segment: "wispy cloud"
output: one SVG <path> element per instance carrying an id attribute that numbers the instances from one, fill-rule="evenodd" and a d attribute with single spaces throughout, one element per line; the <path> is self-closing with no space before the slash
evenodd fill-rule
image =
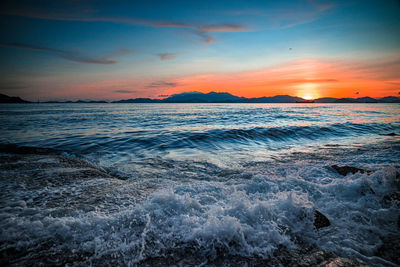
<path id="1" fill-rule="evenodd" d="M 325 2 L 317 0 L 308 0 L 308 2 L 319 10 L 322 11 L 329 9 L 333 7 L 334 7 L 334 5 L 333 3 L 329 1 L 330 2 L 325 1 Z"/>
<path id="2" fill-rule="evenodd" d="M 306 79 L 298 81 L 295 82 L 297 83 L 301 82 L 314 83 L 323 83 L 338 82 L 338 80 L 336 79 L 331 79 L 327 78 L 329 79 Z"/>
<path id="3" fill-rule="evenodd" d="M 172 59 L 176 58 L 177 54 L 175 53 L 158 53 L 160 54 L 156 54 L 160 59 L 161 60 L 163 61 Z"/>
<path id="4" fill-rule="evenodd" d="M 216 25 L 211 25 L 198 27 L 199 30 L 203 32 L 240 32 L 246 31 L 250 30 L 246 27 L 242 25 L 230 24 L 218 24 Z"/>
<path id="5" fill-rule="evenodd" d="M 227 15 L 242 16 L 255 16 L 264 17 L 266 21 L 272 23 L 266 27 L 268 28 L 290 28 L 295 26 L 304 24 L 312 22 L 316 20 L 325 12 L 330 9 L 334 8 L 336 6 L 332 2 L 317 0 L 308 0 L 302 8 L 295 6 L 279 9 L 254 9 L 232 10 L 226 12 Z"/>
<path id="6" fill-rule="evenodd" d="M 111 16 L 95 16 L 90 14 L 72 15 L 77 13 L 55 12 L 46 12 L 42 10 L 25 8 L 23 9 L 13 7 L 9 7 L 0 11 L 0 14 L 26 17 L 38 19 L 52 20 L 69 21 L 98 22 L 106 22 L 123 24 L 145 26 L 159 28 L 182 28 L 190 29 L 195 34 L 202 37 L 204 43 L 209 44 L 215 41 L 214 37 L 209 36 L 209 33 L 220 32 L 238 32 L 249 31 L 250 29 L 243 25 L 227 23 L 206 25 L 199 25 L 175 21 L 142 19 L 138 18 Z"/>
<path id="7" fill-rule="evenodd" d="M 394 82 L 390 81 L 386 83 L 393 85 L 400 86 L 400 82 Z"/>
<path id="8" fill-rule="evenodd" d="M 178 86 L 178 83 L 174 82 L 162 81 L 156 81 L 151 83 L 146 86 L 148 88 L 152 88 L 169 87 L 174 87 Z"/>
<path id="9" fill-rule="evenodd" d="M 264 68 L 244 71 L 240 72 L 202 73 L 184 76 L 151 78 L 123 77 L 112 78 L 105 76 L 101 80 L 83 81 L 66 78 L 62 80 L 56 76 L 40 78 L 19 78 L 20 86 L 30 85 L 24 89 L 18 90 L 18 95 L 28 99 L 51 99 L 57 98 L 80 99 L 84 98 L 115 99 L 131 93 L 133 97 L 163 97 L 181 92 L 196 91 L 207 92 L 211 91 L 228 92 L 238 96 L 255 97 L 283 94 L 302 96 L 310 93 L 315 97 L 347 97 L 358 91 L 360 97 L 364 96 L 379 97 L 398 94 L 400 81 L 399 73 L 400 63 L 398 55 L 388 58 L 360 61 L 317 59 L 300 59 Z M 15 91 L 3 89 L 3 93 L 14 94 Z"/>
<path id="10" fill-rule="evenodd" d="M 127 50 L 122 50 L 118 53 L 97 58 L 82 54 L 81 53 L 64 50 L 47 47 L 35 45 L 19 43 L 13 42 L 15 43 L 0 43 L 1 46 L 11 47 L 15 48 L 31 50 L 38 51 L 43 51 L 55 56 L 68 60 L 81 63 L 91 64 L 95 64 L 108 65 L 118 63 L 113 58 L 129 54 L 131 52 Z"/>
<path id="11" fill-rule="evenodd" d="M 249 97 L 270 96 L 280 94 L 287 94 L 301 96 L 310 94 L 316 97 L 324 97 L 328 96 L 337 97 L 348 97 L 349 91 L 359 92 L 359 96 L 367 96 L 378 97 L 389 95 L 397 94 L 400 82 L 399 77 L 400 62 L 398 58 L 391 58 L 359 61 L 337 60 L 300 59 L 262 69 L 239 72 L 210 73 L 206 73 L 170 79 L 169 82 L 177 83 L 177 86 L 164 89 L 160 94 L 173 94 L 182 92 L 193 91 L 207 92 L 211 90 L 222 92 L 229 92 L 235 95 Z"/>
<path id="12" fill-rule="evenodd" d="M 128 90 L 114 90 L 114 92 L 124 94 L 128 94 L 135 93 L 138 91 Z"/>
<path id="13" fill-rule="evenodd" d="M 193 33 L 198 36 L 203 40 L 203 43 L 208 44 L 210 44 L 216 42 L 216 39 L 208 34 L 208 33 L 204 31 L 194 30 Z"/>

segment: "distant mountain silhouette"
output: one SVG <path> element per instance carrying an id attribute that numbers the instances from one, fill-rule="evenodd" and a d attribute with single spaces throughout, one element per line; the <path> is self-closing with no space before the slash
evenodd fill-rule
<path id="1" fill-rule="evenodd" d="M 229 93 L 225 93 L 211 92 L 207 93 L 195 92 L 183 92 L 185 93 L 175 94 L 167 98 L 163 99 L 139 98 L 114 101 L 111 103 L 297 103 L 306 103 L 311 102 L 302 98 L 285 95 L 279 95 L 271 97 L 248 98 L 235 96 Z M 388 96 L 389 97 L 377 98 L 377 99 L 369 97 L 353 98 L 332 98 L 330 97 L 315 99 L 315 103 L 400 103 L 400 97 Z M 30 103 L 29 101 L 25 101 L 18 97 L 11 97 L 1 94 L 0 95 L 0 103 Z M 76 101 L 53 101 L 41 102 L 44 103 L 109 103 L 106 101 L 84 100 L 78 100 Z"/>
<path id="2" fill-rule="evenodd" d="M 267 97 L 253 98 L 247 99 L 252 103 L 294 103 L 304 101 L 306 101 L 302 98 L 298 97 L 294 97 L 287 95 L 279 95 L 272 97 Z"/>
<path id="3" fill-rule="evenodd" d="M 107 101 L 101 100 L 78 100 L 74 102 L 72 103 L 108 103 Z"/>
<path id="4" fill-rule="evenodd" d="M 229 93 L 222 93 L 212 92 L 208 93 L 194 92 L 186 92 L 184 93 L 176 94 L 169 97 L 165 99 L 160 100 L 156 99 L 144 98 L 131 99 L 115 101 L 112 103 L 296 103 L 296 101 L 303 101 L 304 99 L 298 97 L 294 97 L 286 95 L 280 95 L 272 97 L 248 98 L 235 96 Z"/>
<path id="5" fill-rule="evenodd" d="M 236 103 L 245 100 L 245 98 L 232 95 L 228 93 L 222 93 L 210 92 L 206 94 L 198 92 L 184 92 L 186 93 L 176 94 L 171 96 L 163 100 L 163 102 L 170 103 Z"/>
<path id="6" fill-rule="evenodd" d="M 271 97 L 248 98 L 235 96 L 229 93 L 223 93 L 211 92 L 207 93 L 195 92 L 183 92 L 185 93 L 176 94 L 161 100 L 158 99 L 142 98 L 131 99 L 115 101 L 112 103 L 294 103 L 309 102 L 302 98 L 285 95 L 279 95 Z M 331 97 L 315 99 L 315 103 L 400 103 L 400 97 L 389 96 L 384 98 L 376 99 L 370 97 L 354 98 L 331 98 Z"/>
<path id="7" fill-rule="evenodd" d="M 400 103 L 400 97 L 388 96 L 389 97 L 384 97 L 379 99 L 380 102 L 385 103 Z"/>
<path id="8" fill-rule="evenodd" d="M 78 100 L 76 101 L 50 101 L 40 102 L 43 103 L 109 103 L 108 101 L 100 100 Z"/>
<path id="9" fill-rule="evenodd" d="M 338 98 L 326 97 L 324 98 L 315 99 L 315 103 L 335 103 L 335 102 L 337 99 Z"/>
<path id="10" fill-rule="evenodd" d="M 360 98 L 343 98 L 337 99 L 332 103 L 376 103 L 380 102 L 376 99 L 369 97 L 364 97 Z"/>
<path id="11" fill-rule="evenodd" d="M 111 103 L 159 103 L 162 101 L 158 99 L 142 98 L 136 98 L 134 99 L 128 99 L 124 100 L 114 101 Z"/>
<path id="12" fill-rule="evenodd" d="M 24 100 L 19 97 L 12 97 L 2 94 L 0 94 L 0 103 L 31 103 L 28 101 Z"/>

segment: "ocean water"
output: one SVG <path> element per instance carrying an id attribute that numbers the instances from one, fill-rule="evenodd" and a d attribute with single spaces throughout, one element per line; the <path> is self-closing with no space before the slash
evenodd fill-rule
<path id="1" fill-rule="evenodd" d="M 57 149 L 65 157 L 85 160 L 112 176 L 77 180 L 38 187 L 19 184 L 12 176 L 16 173 L 3 170 L 0 188 L 3 193 L 0 197 L 0 249 L 4 256 L 12 250 L 23 254 L 14 263 L 25 263 L 38 258 L 45 252 L 55 255 L 64 253 L 77 255 L 73 261 L 75 265 L 100 264 L 134 265 L 169 255 L 196 255 L 202 265 L 224 255 L 270 259 L 281 248 L 296 249 L 302 246 L 310 246 L 355 259 L 374 266 L 386 266 L 392 263 L 376 255 L 386 239 L 400 234 L 397 224 L 400 213 L 398 205 L 385 201 L 385 196 L 398 192 L 396 174 L 400 169 L 400 105 L 396 104 L 28 104 L 0 104 L 0 143 Z M 371 171 L 342 176 L 333 169 L 332 165 L 348 165 Z M 318 210 L 330 220 L 331 226 L 316 230 L 313 224 L 314 210 Z M 85 204 L 77 205 L 75 199 Z"/>

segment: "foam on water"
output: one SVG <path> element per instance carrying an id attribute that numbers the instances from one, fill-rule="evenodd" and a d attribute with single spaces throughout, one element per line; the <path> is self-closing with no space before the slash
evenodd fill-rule
<path id="1" fill-rule="evenodd" d="M 186 265 L 205 264 L 222 257 L 247 257 L 253 259 L 270 260 L 284 249 L 291 250 L 310 248 L 329 251 L 376 266 L 391 264 L 378 253 L 387 238 L 399 236 L 398 219 L 400 214 L 398 201 L 389 196 L 398 194 L 399 182 L 396 176 L 400 169 L 400 127 L 399 106 L 394 104 L 348 105 L 321 104 L 271 105 L 256 104 L 134 105 L 76 105 L 5 105 L 0 107 L 0 142 L 43 147 L 38 149 L 25 149 L 19 154 L 0 154 L 0 262 L 7 264 L 24 265 L 33 263 L 52 265 L 71 263 L 78 265 L 138 265 L 175 258 L 197 259 Z M 372 171 L 341 176 L 331 165 L 348 165 Z M 331 226 L 316 230 L 314 224 L 314 210 L 320 211 L 330 220 Z M 63 153 L 53 150 L 45 148 L 59 148 Z"/>
<path id="2" fill-rule="evenodd" d="M 290 249 L 311 245 L 346 256 L 355 258 L 373 265 L 390 264 L 375 255 L 384 237 L 399 233 L 396 224 L 400 213 L 396 205 L 384 202 L 384 197 L 396 191 L 396 167 L 388 165 L 365 165 L 373 168 L 373 174 L 359 173 L 342 176 L 329 166 L 331 160 L 336 159 L 336 163 L 348 160 L 352 150 L 344 151 L 339 149 L 332 153 L 324 151 L 313 155 L 314 159 L 310 160 L 303 156 L 301 161 L 286 160 L 249 163 L 241 168 L 236 167 L 228 174 L 225 169 L 220 169 L 221 176 L 216 175 L 218 166 L 208 172 L 203 170 L 202 178 L 194 175 L 186 180 L 177 180 L 175 174 L 171 177 L 164 175 L 163 184 L 157 185 L 160 180 L 136 179 L 121 180 L 98 178 L 71 181 L 65 184 L 51 185 L 42 188 L 30 187 L 23 183 L 16 184 L 3 177 L 1 185 L 2 192 L 8 192 L 8 197 L 1 197 L 0 224 L 1 251 L 24 256 L 15 259 L 15 263 L 23 264 L 35 260 L 42 261 L 51 254 L 57 262 L 74 262 L 82 265 L 93 264 L 132 264 L 167 255 L 195 255 L 204 262 L 212 261 L 222 254 L 269 259 L 280 246 Z M 315 208 L 326 215 L 332 223 L 330 227 L 316 230 L 313 224 Z M 140 187 L 150 189 L 146 198 L 140 202 L 137 192 Z M 359 158 L 371 155 L 373 150 L 365 150 Z M 185 162 L 186 165 L 200 165 L 199 162 Z M 386 153 L 393 153 L 388 146 Z M 333 155 L 332 159 L 326 159 L 327 155 Z M 341 153 L 341 158 L 337 158 L 337 153 Z M 398 157 L 398 152 L 391 155 Z"/>

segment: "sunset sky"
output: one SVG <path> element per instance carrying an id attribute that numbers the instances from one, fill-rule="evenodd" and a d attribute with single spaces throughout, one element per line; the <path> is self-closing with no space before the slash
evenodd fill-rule
<path id="1" fill-rule="evenodd" d="M 2 6 L 0 13 L 0 93 L 24 98 L 28 100 L 101 99 L 111 100 L 141 97 L 162 98 L 172 94 L 189 91 L 214 92 L 228 92 L 238 96 L 257 97 L 284 94 L 309 98 L 327 97 L 400 96 L 400 1 L 394 0 L 327 1 L 321 0 L 280 1 L 76 1 L 10 1 Z"/>

